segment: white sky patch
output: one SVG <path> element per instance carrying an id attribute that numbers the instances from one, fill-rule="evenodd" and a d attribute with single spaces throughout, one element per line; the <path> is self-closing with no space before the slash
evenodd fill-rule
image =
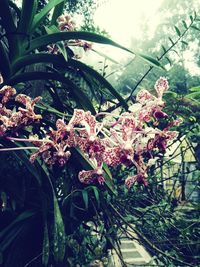
<path id="1" fill-rule="evenodd" d="M 106 30 L 110 35 L 112 39 L 118 42 L 123 45 L 129 45 L 132 37 L 134 37 L 138 39 L 142 37 L 142 25 L 144 21 L 148 21 L 148 31 L 150 36 L 153 35 L 156 28 L 160 20 L 160 14 L 157 12 L 163 1 L 164 0 L 108 0 L 105 4 L 100 6 L 97 10 L 95 14 L 94 19 L 95 23 Z"/>

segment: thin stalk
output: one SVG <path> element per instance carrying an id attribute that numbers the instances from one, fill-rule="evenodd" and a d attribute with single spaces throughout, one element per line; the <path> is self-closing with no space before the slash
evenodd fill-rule
<path id="1" fill-rule="evenodd" d="M 0 152 L 14 151 L 19 150 L 29 150 L 29 149 L 33 150 L 37 150 L 40 148 L 34 147 L 16 147 L 12 148 L 6 148 L 0 149 Z"/>

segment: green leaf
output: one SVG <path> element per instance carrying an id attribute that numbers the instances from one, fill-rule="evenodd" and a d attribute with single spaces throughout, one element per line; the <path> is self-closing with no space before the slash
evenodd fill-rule
<path id="1" fill-rule="evenodd" d="M 23 162 L 24 165 L 33 176 L 34 177 L 37 179 L 39 185 L 41 185 L 41 179 L 35 166 L 36 165 L 31 164 L 31 163 L 28 156 L 27 155 L 25 151 L 20 151 L 14 152 L 14 151 L 12 152 L 18 160 Z M 20 147 L 21 146 L 21 142 L 19 145 L 16 141 L 15 144 Z"/>
<path id="2" fill-rule="evenodd" d="M 54 200 L 54 221 L 53 240 L 53 245 L 54 257 L 56 262 L 60 262 L 64 259 L 65 251 L 65 247 L 66 241 L 64 225 L 62 217 L 58 203 L 57 199 L 54 192 L 53 202 Z"/>
<path id="3" fill-rule="evenodd" d="M 113 87 L 103 76 L 96 71 L 85 64 L 81 62 L 76 60 L 71 59 L 68 61 L 69 65 L 70 65 L 77 68 L 82 70 L 83 71 L 87 73 L 96 79 L 103 87 L 107 88 L 112 95 L 117 98 L 122 105 L 125 109 L 128 109 L 128 106 L 124 99 L 122 97 Z"/>
<path id="4" fill-rule="evenodd" d="M 186 22 L 183 20 L 182 21 L 183 25 L 185 29 L 188 29 Z"/>
<path id="5" fill-rule="evenodd" d="M 172 45 L 174 46 L 175 44 L 173 40 L 172 40 L 170 36 L 169 39 Z"/>
<path id="6" fill-rule="evenodd" d="M 192 15 L 190 15 L 190 19 L 192 23 L 194 20 L 194 19 Z"/>
<path id="7" fill-rule="evenodd" d="M 181 43 L 182 43 L 187 46 L 188 46 L 188 43 L 187 42 L 182 40 Z"/>
<path id="8" fill-rule="evenodd" d="M 82 195 L 84 202 L 86 211 L 88 208 L 88 194 L 87 190 L 83 189 L 85 190 L 82 190 Z"/>
<path id="9" fill-rule="evenodd" d="M 18 71 L 27 65 L 42 62 L 51 62 L 51 63 L 64 68 L 72 66 L 73 67 L 81 70 L 97 80 L 103 87 L 108 89 L 111 94 L 120 102 L 125 109 L 128 109 L 128 106 L 126 102 L 122 97 L 105 78 L 95 70 L 83 63 L 79 61 L 70 59 L 67 63 L 62 57 L 56 55 L 41 53 L 38 54 L 25 56 L 20 58 L 13 63 L 12 68 L 14 73 Z M 14 83 L 20 82 L 21 76 L 16 76 L 9 82 Z M 38 75 L 35 76 L 38 77 L 42 77 L 45 79 L 46 76 Z M 25 79 L 28 80 L 29 78 Z"/>
<path id="10" fill-rule="evenodd" d="M 79 161 L 82 165 L 84 169 L 88 170 L 95 169 L 95 168 L 89 159 L 82 153 L 80 149 L 76 148 L 73 150 L 73 154 L 77 157 Z M 108 188 L 112 193 L 116 195 L 116 191 L 113 183 L 111 174 L 106 164 L 105 165 L 104 163 L 103 168 L 105 175 L 104 176 L 105 180 L 105 183 Z"/>
<path id="11" fill-rule="evenodd" d="M 170 59 L 168 58 L 170 57 L 165 56 L 165 58 L 168 62 L 170 65 L 171 67 L 172 65 L 172 63 Z"/>
<path id="12" fill-rule="evenodd" d="M 178 27 L 176 26 L 174 26 L 176 32 L 179 37 L 181 36 L 181 33 Z"/>
<path id="13" fill-rule="evenodd" d="M 40 12 L 40 13 L 36 15 L 33 21 L 32 25 L 31 32 L 34 32 L 35 30 L 39 25 L 46 17 L 49 12 L 50 12 L 52 8 L 57 7 L 55 6 L 63 2 L 65 0 L 50 0 L 44 7 Z"/>
<path id="14" fill-rule="evenodd" d="M 9 2 L 6 0 L 1 0 L 0 3 L 0 10 L 1 24 L 3 28 L 4 28 L 6 33 L 15 33 L 16 31 L 16 27 L 14 23 L 12 13 L 11 15 L 11 10 L 9 6 Z M 18 46 L 18 39 L 17 35 L 13 34 L 8 34 L 7 36 L 9 47 L 9 56 L 10 60 L 17 57 L 19 53 Z"/>
<path id="15" fill-rule="evenodd" d="M 20 20 L 18 28 L 18 32 L 28 34 L 30 32 L 32 24 L 32 22 L 34 18 L 35 14 L 37 10 L 38 2 L 38 0 L 23 0 L 22 4 L 22 8 Z"/>
<path id="16" fill-rule="evenodd" d="M 197 87 L 193 87 L 189 89 L 189 91 L 194 92 L 200 92 L 200 86 L 195 86 Z"/>
<path id="17" fill-rule="evenodd" d="M 106 185 L 114 195 L 117 195 L 117 192 L 114 185 L 112 175 L 107 165 L 105 163 L 103 164 L 103 168 L 105 175 L 104 174 L 105 178 L 105 183 Z"/>
<path id="18" fill-rule="evenodd" d="M 193 92 L 189 94 L 188 93 L 186 97 L 192 99 L 196 101 L 199 101 L 200 99 L 200 92 Z"/>
<path id="19" fill-rule="evenodd" d="M 58 42 L 57 45 L 59 49 L 59 50 L 67 62 L 68 58 L 66 50 L 65 45 L 65 44 L 62 40 L 61 42 Z M 52 34 L 53 33 L 59 32 L 58 28 L 54 25 L 52 25 L 52 26 L 48 28 L 49 27 L 45 27 L 45 29 L 48 34 Z"/>
<path id="20" fill-rule="evenodd" d="M 141 57 L 151 65 L 157 67 L 161 68 L 165 70 L 165 69 L 158 60 L 157 60 L 150 56 L 142 54 L 139 54 L 140 56 Z"/>
<path id="21" fill-rule="evenodd" d="M 79 107 L 79 108 L 83 108 L 85 110 L 90 110 L 94 115 L 96 112 L 91 102 L 85 93 L 70 80 L 62 75 L 58 73 L 42 72 L 26 72 L 28 73 L 19 74 L 12 77 L 9 81 L 9 85 L 14 85 L 18 83 L 33 80 L 55 80 L 59 81 L 63 83 L 67 86 L 71 93 L 73 98 L 77 103 Z"/>
<path id="22" fill-rule="evenodd" d="M 130 53 L 135 55 L 132 51 L 120 45 L 108 38 L 95 33 L 79 31 L 75 31 L 77 32 L 65 32 L 53 33 L 48 35 L 44 35 L 40 37 L 36 38 L 31 41 L 30 48 L 26 49 L 28 43 L 24 46 L 24 50 L 27 54 L 34 50 L 39 48 L 40 47 L 66 40 L 75 40 L 79 39 L 108 45 L 111 45 L 124 50 Z"/>
<path id="23" fill-rule="evenodd" d="M 86 190 L 89 190 L 91 187 L 92 189 L 94 193 L 94 195 L 96 199 L 98 207 L 100 206 L 99 190 L 98 189 L 96 186 L 91 186 L 86 188 L 88 189 Z"/>
<path id="24" fill-rule="evenodd" d="M 31 210 L 28 210 L 24 212 L 19 215 L 18 216 L 16 219 L 0 232 L 0 241 L 4 236 L 8 235 L 8 234 L 13 227 L 14 226 L 18 223 L 20 222 L 20 223 L 25 220 L 35 215 L 35 212 Z"/>
<path id="25" fill-rule="evenodd" d="M 190 27 L 198 31 L 200 31 L 200 28 L 197 27 L 193 25 Z"/>
<path id="26" fill-rule="evenodd" d="M 51 25 L 56 25 L 57 18 L 61 15 L 62 15 L 64 7 L 66 0 L 64 0 L 64 1 L 57 5 L 54 9 L 51 21 Z"/>
<path id="27" fill-rule="evenodd" d="M 46 266 L 47 266 L 49 259 L 49 240 L 48 227 L 47 222 L 45 219 L 44 231 L 43 246 L 42 261 L 42 263 Z"/>
<path id="28" fill-rule="evenodd" d="M 0 60 L 1 58 L 0 63 L 0 72 L 3 77 L 4 81 L 5 80 L 11 75 L 11 68 L 9 58 L 7 53 L 5 47 L 4 43 L 1 40 L 0 43 Z"/>
<path id="29" fill-rule="evenodd" d="M 167 50 L 166 49 L 163 45 L 161 46 L 165 54 L 166 52 L 167 54 Z"/>

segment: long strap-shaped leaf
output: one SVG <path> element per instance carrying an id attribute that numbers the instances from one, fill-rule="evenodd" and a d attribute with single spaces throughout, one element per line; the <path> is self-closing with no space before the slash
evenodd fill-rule
<path id="1" fill-rule="evenodd" d="M 33 80 L 56 80 L 66 84 L 68 87 L 75 101 L 76 101 L 80 108 L 82 108 L 86 110 L 90 110 L 94 115 L 96 112 L 90 100 L 89 99 L 82 90 L 71 81 L 67 78 L 57 73 L 41 72 L 26 72 L 28 73 L 19 74 L 11 78 L 7 83 L 11 85 L 14 85 L 20 82 L 23 82 Z"/>
<path id="2" fill-rule="evenodd" d="M 55 7 L 59 4 L 63 2 L 65 0 L 50 0 L 45 6 L 40 13 L 37 14 L 34 19 L 32 25 L 31 32 L 34 32 L 35 30 L 39 25 L 46 17 L 49 12 Z"/>
<path id="3" fill-rule="evenodd" d="M 19 24 L 18 31 L 18 32 L 27 34 L 27 33 L 31 32 L 30 31 L 33 19 L 35 15 L 37 9 L 38 1 L 36 0 L 23 0 L 22 5 L 22 10 Z"/>
<path id="4" fill-rule="evenodd" d="M 49 34 L 36 38 L 35 39 L 31 41 L 30 47 L 26 50 L 27 44 L 24 48 L 25 53 L 29 53 L 34 50 L 47 45 L 61 41 L 68 40 L 74 40 L 78 39 L 104 44 L 111 45 L 124 50 L 130 53 L 135 55 L 135 53 L 130 50 L 106 37 L 93 33 L 89 32 L 78 31 L 74 32 L 61 32 Z"/>
<path id="5" fill-rule="evenodd" d="M 9 54 L 10 59 L 15 58 L 15 57 L 18 53 L 17 42 L 17 36 L 13 34 L 16 32 L 16 27 L 14 23 L 13 17 L 9 6 L 9 2 L 6 0 L 0 0 L 0 12 L 1 24 L 3 27 L 5 29 L 8 40 L 10 55 Z"/>
<path id="6" fill-rule="evenodd" d="M 10 78 L 9 77 L 11 73 L 11 68 L 10 63 L 7 52 L 5 48 L 4 42 L 0 41 L 0 71 L 4 79 Z"/>
<path id="7" fill-rule="evenodd" d="M 49 54 L 42 53 L 38 54 L 21 57 L 14 63 L 12 68 L 14 73 L 18 71 L 23 67 L 27 65 L 42 62 L 50 62 L 54 64 L 58 64 L 56 65 L 62 67 L 72 66 L 76 68 L 80 69 L 94 78 L 104 87 L 108 89 L 113 96 L 117 98 L 125 109 L 129 108 L 128 107 L 127 103 L 125 101 L 122 97 L 113 87 L 106 79 L 95 70 L 85 64 L 81 62 L 76 60 L 72 60 L 72 59 L 67 62 L 61 57 L 60 57 L 56 55 Z"/>

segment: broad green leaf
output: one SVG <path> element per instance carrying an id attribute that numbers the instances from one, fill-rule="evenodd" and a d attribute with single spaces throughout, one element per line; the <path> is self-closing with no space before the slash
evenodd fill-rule
<path id="1" fill-rule="evenodd" d="M 48 35 L 44 35 L 40 37 L 36 38 L 31 41 L 30 47 L 26 51 L 27 44 L 25 44 L 24 49 L 25 53 L 29 53 L 34 50 L 47 45 L 61 41 L 68 40 L 77 40 L 77 39 L 104 44 L 109 45 L 116 46 L 114 47 L 120 48 L 132 54 L 134 54 L 132 51 L 122 46 L 108 38 L 95 33 L 79 31 L 75 31 L 77 32 L 65 32 L 53 33 Z"/>
<path id="2" fill-rule="evenodd" d="M 64 0 L 64 1 L 57 5 L 54 9 L 51 21 L 51 25 L 56 25 L 57 18 L 61 15 L 62 15 L 64 7 L 66 0 Z"/>
<path id="3" fill-rule="evenodd" d="M 54 257 L 56 262 L 62 262 L 63 259 L 65 254 L 65 246 L 66 242 L 65 231 L 64 225 L 62 217 L 58 203 L 57 199 L 54 192 L 53 202 L 54 200 L 54 220 L 53 239 L 53 247 Z"/>
<path id="4" fill-rule="evenodd" d="M 50 12 L 52 8 L 57 7 L 55 6 L 63 2 L 65 0 L 50 0 L 44 7 L 35 17 L 32 24 L 31 32 L 34 32 L 35 30 L 39 25 L 46 17 L 49 12 Z"/>
<path id="5" fill-rule="evenodd" d="M 67 63 L 63 58 L 56 55 L 47 54 L 43 53 L 39 53 L 39 54 L 24 56 L 15 61 L 12 67 L 14 73 L 18 71 L 27 65 L 42 62 L 50 62 L 64 68 L 70 66 L 81 70 L 97 80 L 103 87 L 107 88 L 112 95 L 120 102 L 125 109 L 128 109 L 128 105 L 122 97 L 113 87 L 104 77 L 95 70 L 83 63 L 79 61 L 70 59 Z M 19 78 L 22 76 L 18 77 L 13 78 L 12 83 L 15 82 L 19 82 Z M 42 77 L 44 76 L 39 76 Z M 28 77 L 27 80 L 29 79 Z"/>
<path id="6" fill-rule="evenodd" d="M 18 83 L 33 80 L 55 80 L 59 81 L 63 83 L 67 86 L 71 93 L 73 98 L 77 103 L 80 109 L 81 108 L 82 108 L 86 110 L 90 110 L 94 115 L 96 112 L 91 102 L 85 93 L 70 80 L 62 75 L 58 73 L 42 72 L 26 72 L 28 73 L 19 74 L 12 77 L 9 81 L 9 85 L 14 85 Z"/>
<path id="7" fill-rule="evenodd" d="M 88 208 L 88 194 L 87 190 L 83 189 L 82 191 L 82 195 L 85 206 L 86 211 Z"/>
<path id="8" fill-rule="evenodd" d="M 46 266 L 47 266 L 49 259 L 49 239 L 48 228 L 47 221 L 45 221 L 44 230 L 43 245 L 42 261 L 42 263 Z"/>
<path id="9" fill-rule="evenodd" d="M 22 8 L 20 20 L 18 28 L 18 32 L 28 34 L 30 32 L 33 19 L 35 15 L 37 8 L 38 4 L 38 0 L 23 0 L 22 3 Z M 23 40 L 24 39 L 26 36 L 23 36 Z"/>
<path id="10" fill-rule="evenodd" d="M 174 26 L 176 32 L 179 37 L 181 36 L 181 33 L 178 27 L 176 26 Z"/>
<path id="11" fill-rule="evenodd" d="M 155 59 L 147 55 L 141 54 L 140 55 L 141 57 L 151 65 L 157 67 L 161 68 L 165 70 L 165 69 L 158 60 Z"/>

